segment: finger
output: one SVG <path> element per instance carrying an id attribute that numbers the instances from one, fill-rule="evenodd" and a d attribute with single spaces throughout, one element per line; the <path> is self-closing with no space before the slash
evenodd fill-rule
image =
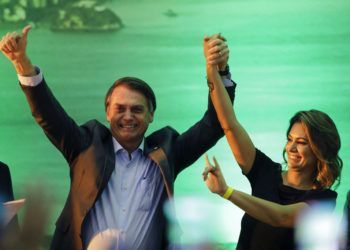
<path id="1" fill-rule="evenodd" d="M 220 55 L 219 51 L 210 53 L 208 51 L 207 56 L 207 60 L 211 60 L 216 59 L 220 57 Z"/>
<path id="2" fill-rule="evenodd" d="M 220 51 L 220 47 L 219 46 L 215 46 L 211 48 L 208 50 L 209 55 L 210 54 L 218 53 Z"/>
<path id="3" fill-rule="evenodd" d="M 227 50 L 228 48 L 227 44 L 225 43 L 219 43 L 212 46 L 209 46 L 209 48 L 208 52 L 210 53 L 214 53 L 220 51 Z"/>
<path id="4" fill-rule="evenodd" d="M 5 46 L 2 40 L 0 42 L 0 50 L 2 50 Z"/>
<path id="5" fill-rule="evenodd" d="M 217 66 L 218 66 L 216 62 L 212 61 L 206 61 L 206 65 L 210 65 L 211 67 L 215 67 L 215 70 Z"/>
<path id="6" fill-rule="evenodd" d="M 220 35 L 220 33 L 215 33 L 217 34 L 214 34 L 210 36 L 209 35 L 210 40 L 218 39 Z"/>
<path id="7" fill-rule="evenodd" d="M 220 39 L 213 39 L 209 41 L 209 46 L 211 47 L 222 44 L 224 42 Z"/>
<path id="8" fill-rule="evenodd" d="M 229 56 L 229 54 L 226 50 L 226 52 L 217 53 L 216 56 L 216 57 L 214 56 L 212 57 L 216 59 L 214 60 L 222 61 L 227 60 Z"/>
<path id="9" fill-rule="evenodd" d="M 12 49 L 13 51 L 13 45 L 12 45 L 10 40 L 12 39 L 12 34 L 14 33 L 8 33 L 3 37 L 2 42 L 2 46 L 8 48 L 6 49 L 10 50 Z"/>
<path id="10" fill-rule="evenodd" d="M 7 50 L 11 50 L 11 45 L 10 47 L 8 42 L 6 43 L 5 43 L 2 47 Z"/>
<path id="11" fill-rule="evenodd" d="M 205 41 L 203 42 L 208 42 L 210 39 L 210 37 L 206 35 L 205 35 L 203 40 Z"/>
<path id="12" fill-rule="evenodd" d="M 222 48 L 221 52 L 223 56 L 226 55 L 230 54 L 229 53 L 229 49 L 227 47 L 223 49 Z"/>
<path id="13" fill-rule="evenodd" d="M 212 179 L 212 175 L 210 171 L 206 176 L 206 179 L 205 177 L 204 181 L 211 180 Z"/>
<path id="14" fill-rule="evenodd" d="M 11 53 L 10 52 L 6 47 L 2 47 L 1 50 L 2 51 L 7 54 Z"/>
<path id="15" fill-rule="evenodd" d="M 216 39 L 210 39 L 209 44 L 209 45 L 213 46 L 223 44 L 221 45 L 226 45 L 226 40 L 223 40 L 219 38 L 214 38 Z"/>
<path id="16" fill-rule="evenodd" d="M 11 36 L 8 41 L 9 45 L 16 51 L 18 48 L 16 40 L 17 39 L 13 36 Z"/>
<path id="17" fill-rule="evenodd" d="M 216 168 L 220 170 L 220 167 L 217 161 L 215 155 L 213 158 L 214 163 Z"/>
<path id="18" fill-rule="evenodd" d="M 209 46 L 210 48 L 208 52 L 211 53 L 222 52 L 224 50 L 228 50 L 228 47 L 226 43 L 220 43 L 216 45 L 211 47 Z"/>
<path id="19" fill-rule="evenodd" d="M 206 60 L 211 61 L 220 61 L 221 57 L 217 52 L 216 54 L 208 55 L 208 59 Z"/>
<path id="20" fill-rule="evenodd" d="M 210 173 L 205 171 L 202 173 L 203 179 L 203 181 L 206 181 L 208 177 L 208 173 Z"/>
<path id="21" fill-rule="evenodd" d="M 225 42 L 227 41 L 227 39 L 221 35 L 221 34 L 220 32 L 219 39 L 220 39 Z"/>
<path id="22" fill-rule="evenodd" d="M 214 174 L 216 170 L 217 169 L 213 166 L 206 166 L 202 174 L 203 178 L 204 182 L 205 181 L 209 178 L 210 178 L 211 174 L 216 175 Z"/>
<path id="23" fill-rule="evenodd" d="M 226 42 L 222 42 L 221 45 L 221 50 L 228 49 L 228 46 Z"/>
<path id="24" fill-rule="evenodd" d="M 208 56 L 208 60 L 207 58 L 206 63 L 212 65 L 216 65 L 221 62 L 224 61 L 224 60 L 219 57 L 220 58 L 211 59 L 210 60 Z"/>
<path id="25" fill-rule="evenodd" d="M 205 181 L 205 182 L 209 180 L 209 182 L 212 178 L 212 175 L 210 171 L 209 173 L 208 173 L 204 176 L 203 177 L 203 181 Z"/>
<path id="26" fill-rule="evenodd" d="M 5 46 L 7 42 L 9 35 L 9 33 L 8 33 L 6 34 L 2 37 L 2 38 L 0 43 L 1 47 Z"/>
<path id="27" fill-rule="evenodd" d="M 210 64 L 217 64 L 222 62 L 227 61 L 228 57 L 229 56 L 223 57 L 225 56 L 216 56 L 218 57 L 207 58 L 206 62 Z"/>
<path id="28" fill-rule="evenodd" d="M 20 41 L 21 46 L 25 46 L 27 42 L 27 40 L 28 34 L 32 27 L 31 25 L 29 25 L 25 26 L 22 30 L 22 35 L 21 39 L 18 39 L 19 43 Z"/>
<path id="29" fill-rule="evenodd" d="M 14 52 L 15 50 L 12 45 L 8 43 L 9 44 L 6 44 L 7 51 L 8 49 L 10 52 Z"/>
<path id="30" fill-rule="evenodd" d="M 220 57 L 218 53 L 213 54 L 207 56 L 207 61 L 210 61 L 215 60 Z"/>
<path id="31" fill-rule="evenodd" d="M 11 51 L 15 51 L 15 49 L 12 43 L 11 42 L 11 38 L 9 38 L 8 40 L 7 38 L 6 45 L 5 43 L 6 48 L 10 50 Z"/>
<path id="32" fill-rule="evenodd" d="M 3 36 L 0 40 L 0 49 L 1 49 L 4 43 L 5 36 Z"/>
<path id="33" fill-rule="evenodd" d="M 27 38 L 28 34 L 32 27 L 31 25 L 29 25 L 25 26 L 22 30 L 24 40 L 25 39 Z"/>
<path id="34" fill-rule="evenodd" d="M 202 174 L 204 182 L 208 177 L 208 175 L 210 171 L 210 166 L 206 166 L 204 169 L 203 173 Z"/>
<path id="35" fill-rule="evenodd" d="M 203 172 L 203 175 L 207 175 L 209 172 L 214 171 L 215 171 L 215 166 L 213 166 L 210 162 L 207 154 L 206 153 L 204 157 L 205 159 L 205 168 Z"/>
<path id="36" fill-rule="evenodd" d="M 207 154 L 205 154 L 206 163 L 206 167 L 208 172 L 212 172 L 216 170 L 216 166 L 212 165 L 210 162 Z"/>
<path id="37" fill-rule="evenodd" d="M 212 61 L 214 60 L 220 62 L 228 59 L 229 55 L 229 51 L 227 50 L 223 50 L 225 51 L 220 51 L 220 54 L 219 52 L 211 54 L 209 54 L 206 58 L 207 61 Z"/>
<path id="38" fill-rule="evenodd" d="M 223 41 L 227 41 L 227 39 L 223 36 L 222 36 L 221 32 L 216 34 L 215 34 L 210 37 L 213 39 L 219 39 Z"/>
<path id="39" fill-rule="evenodd" d="M 216 55 L 212 55 L 214 56 L 208 56 L 206 60 L 207 63 L 211 62 L 212 63 L 219 63 L 224 61 L 227 60 L 228 57 L 226 56 L 227 57 Z"/>
<path id="40" fill-rule="evenodd" d="M 208 154 L 205 154 L 204 159 L 205 157 L 205 166 L 210 166 L 211 165 L 208 157 Z"/>
<path id="41" fill-rule="evenodd" d="M 205 166 L 204 170 L 202 174 L 203 175 L 203 179 L 206 180 L 208 172 L 210 171 L 208 169 L 210 165 L 209 159 L 207 154 L 204 155 L 205 162 Z"/>

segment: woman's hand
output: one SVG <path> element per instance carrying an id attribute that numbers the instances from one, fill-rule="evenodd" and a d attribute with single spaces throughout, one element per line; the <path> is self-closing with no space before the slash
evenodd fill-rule
<path id="1" fill-rule="evenodd" d="M 220 167 L 215 157 L 214 158 L 213 156 L 214 166 L 211 164 L 208 158 L 208 156 L 206 153 L 205 158 L 205 168 L 202 174 L 203 175 L 203 179 L 206 183 L 206 184 L 210 191 L 217 194 L 221 196 L 223 196 L 226 191 L 228 187 L 225 180 L 220 168 Z"/>

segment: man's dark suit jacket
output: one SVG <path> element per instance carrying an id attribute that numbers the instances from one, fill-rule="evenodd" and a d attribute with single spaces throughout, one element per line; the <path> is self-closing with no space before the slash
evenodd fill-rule
<path id="1" fill-rule="evenodd" d="M 87 214 L 98 199 L 106 186 L 115 167 L 115 159 L 111 133 L 107 127 L 95 120 L 90 121 L 79 127 L 66 113 L 44 81 L 35 87 L 22 87 L 30 106 L 32 114 L 47 136 L 56 147 L 60 150 L 70 166 L 70 177 L 71 181 L 69 194 L 63 210 L 56 223 L 56 228 L 50 249 L 82 249 L 82 225 Z M 160 168 L 167 192 L 159 205 L 163 205 L 166 200 L 172 198 L 175 178 L 182 170 L 192 164 L 205 152 L 210 148 L 224 135 L 217 118 L 215 111 L 209 97 L 208 109 L 202 119 L 181 135 L 170 127 L 165 127 L 153 133 L 145 138 L 144 147 L 144 153 L 157 163 Z M 227 89 L 233 101 L 235 84 Z M 158 222 L 165 229 L 165 218 Z"/>
<path id="2" fill-rule="evenodd" d="M 1 162 L 0 163 L 0 206 L 4 202 L 10 201 L 14 200 L 14 196 L 13 192 L 12 185 L 11 177 L 9 169 L 7 165 Z M 11 234 L 17 234 L 19 233 L 19 229 L 17 217 L 16 215 L 9 223 L 5 228 L 0 228 L 0 242 L 1 240 L 2 235 Z"/>

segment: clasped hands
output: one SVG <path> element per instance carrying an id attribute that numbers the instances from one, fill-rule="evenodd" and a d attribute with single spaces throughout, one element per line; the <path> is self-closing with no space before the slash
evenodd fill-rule
<path id="1" fill-rule="evenodd" d="M 223 71 L 226 67 L 228 61 L 229 55 L 229 49 L 226 42 L 226 39 L 219 33 L 220 34 L 215 34 L 209 37 L 207 36 L 204 37 L 203 45 L 204 55 L 206 60 L 206 64 L 209 65 L 213 66 L 217 66 L 217 70 Z"/>

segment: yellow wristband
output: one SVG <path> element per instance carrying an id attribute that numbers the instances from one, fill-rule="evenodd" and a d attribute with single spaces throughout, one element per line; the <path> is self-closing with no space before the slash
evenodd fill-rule
<path id="1" fill-rule="evenodd" d="M 229 186 L 223 196 L 224 197 L 222 198 L 229 199 L 232 194 L 234 190 L 234 189 L 230 187 Z"/>

